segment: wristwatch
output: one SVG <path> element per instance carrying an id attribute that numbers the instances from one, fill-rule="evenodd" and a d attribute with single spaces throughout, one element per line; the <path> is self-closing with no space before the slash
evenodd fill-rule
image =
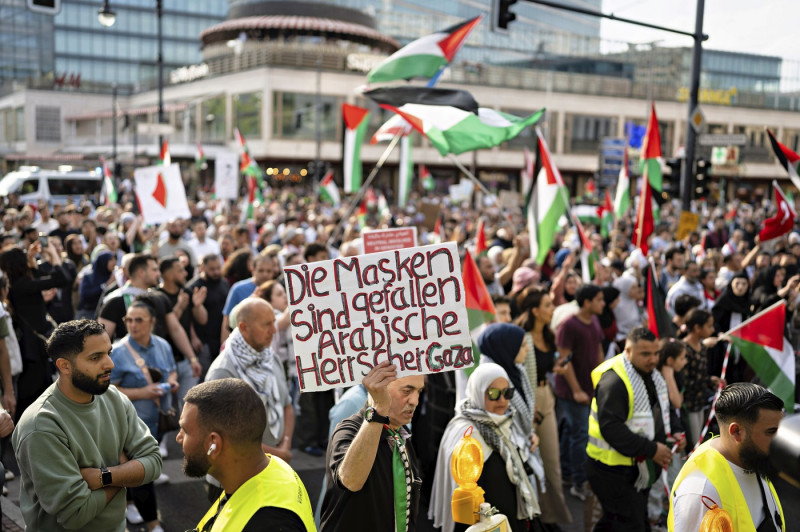
<path id="1" fill-rule="evenodd" d="M 101 476 L 101 482 L 103 487 L 111 486 L 112 482 L 112 475 L 108 468 L 104 466 L 100 466 Z"/>
<path id="2" fill-rule="evenodd" d="M 365 418 L 367 422 L 373 423 L 379 423 L 387 425 L 391 424 L 388 416 L 383 416 L 378 413 L 377 412 L 374 407 L 368 407 L 366 410 Z"/>

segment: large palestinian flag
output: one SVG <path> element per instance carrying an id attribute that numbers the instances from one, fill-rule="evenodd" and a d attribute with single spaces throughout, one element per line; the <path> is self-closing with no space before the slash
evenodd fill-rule
<path id="1" fill-rule="evenodd" d="M 653 190 L 660 194 L 663 188 L 662 181 L 661 161 L 660 160 L 662 156 L 660 132 L 654 103 L 651 103 L 651 111 L 644 140 L 643 141 L 641 155 L 642 175 L 647 177 Z"/>
<path id="2" fill-rule="evenodd" d="M 334 174 L 333 170 L 329 170 L 323 178 L 320 183 L 319 191 L 321 200 L 330 202 L 335 207 L 339 207 L 341 203 L 341 199 L 339 191 L 333 179 Z"/>
<path id="3" fill-rule="evenodd" d="M 795 357 L 792 345 L 784 336 L 786 309 L 786 301 L 781 301 L 759 313 L 728 332 L 734 345 L 767 388 L 783 400 L 786 411 L 794 412 L 795 384 Z"/>
<path id="4" fill-rule="evenodd" d="M 408 44 L 387 58 L 370 71 L 367 75 L 368 83 L 383 82 L 416 78 L 432 78 L 451 61 L 471 31 L 483 16 L 479 16 L 460 23 L 441 31 L 420 38 Z"/>
<path id="5" fill-rule="evenodd" d="M 623 163 L 619 174 L 614 203 L 614 213 L 619 220 L 627 214 L 631 204 L 630 197 L 630 180 L 628 164 L 628 149 L 626 144 L 623 150 Z"/>
<path id="6" fill-rule="evenodd" d="M 364 142 L 368 123 L 369 110 L 367 109 L 344 103 L 342 108 L 345 126 L 343 162 L 344 174 L 344 187 L 345 193 L 357 192 L 361 186 L 363 172 L 361 158 L 361 148 Z"/>
<path id="7" fill-rule="evenodd" d="M 800 155 L 778 141 L 774 136 L 770 130 L 767 130 L 773 150 L 776 156 L 781 164 L 787 172 L 793 184 L 800 190 L 800 176 L 797 175 L 800 171 Z"/>
<path id="8" fill-rule="evenodd" d="M 568 212 L 568 194 L 559 171 L 553 162 L 542 132 L 537 127 L 537 155 L 534 170 L 535 181 L 526 201 L 526 210 L 528 230 L 530 239 L 530 256 L 536 260 L 537 264 L 542 265 L 554 241 L 554 236 L 557 231 L 559 218 Z"/>

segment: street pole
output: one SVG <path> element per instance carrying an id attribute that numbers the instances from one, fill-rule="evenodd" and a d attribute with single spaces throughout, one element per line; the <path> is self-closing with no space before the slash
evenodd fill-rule
<path id="1" fill-rule="evenodd" d="M 691 75 L 687 125 L 686 130 L 685 161 L 682 169 L 680 187 L 682 206 L 682 210 L 689 212 L 693 193 L 692 188 L 694 172 L 695 149 L 696 133 L 692 123 L 692 115 L 697 108 L 702 56 L 702 52 L 704 5 L 704 0 L 697 0 L 695 35 Z"/>
<path id="2" fill-rule="evenodd" d="M 318 196 L 319 188 L 319 184 L 323 175 L 321 157 L 322 131 L 322 126 L 321 122 L 323 109 L 322 107 L 321 84 L 322 56 L 320 50 L 316 64 L 316 77 L 315 114 L 315 138 L 316 146 L 314 172 L 314 187 L 315 195 Z"/>
<path id="3" fill-rule="evenodd" d="M 157 22 L 157 69 L 158 91 L 158 123 L 163 125 L 164 121 L 163 83 L 163 43 L 162 20 L 162 0 L 156 0 Z M 159 133 L 158 147 L 156 153 L 159 154 L 163 143 L 163 135 Z"/>
<path id="4" fill-rule="evenodd" d="M 117 146 L 118 142 L 117 135 L 117 84 L 112 82 L 112 157 L 114 164 L 114 176 L 119 176 L 117 156 Z"/>

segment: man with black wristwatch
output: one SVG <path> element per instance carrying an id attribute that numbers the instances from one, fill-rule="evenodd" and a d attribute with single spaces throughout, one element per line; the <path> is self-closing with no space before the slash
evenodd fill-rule
<path id="1" fill-rule="evenodd" d="M 327 490 L 324 497 L 320 527 L 321 532 L 364 530 L 394 530 L 398 532 L 414 532 L 421 484 L 418 461 L 410 440 L 411 435 L 406 425 L 410 423 L 424 385 L 424 377 L 420 375 L 397 378 L 397 369 L 388 362 L 383 362 L 372 369 L 365 377 L 362 383 L 369 393 L 368 406 L 362 411 L 340 422 L 331 436 L 327 452 Z"/>
<path id="2" fill-rule="evenodd" d="M 109 384 L 114 365 L 110 357 L 111 342 L 103 326 L 94 320 L 76 320 L 59 325 L 47 341 L 47 352 L 59 370 L 59 377 L 23 414 L 12 437 L 13 448 L 21 471 L 20 505 L 28 530 L 45 531 L 80 530 L 99 530 L 121 532 L 125 530 L 126 487 L 135 487 L 154 481 L 161 472 L 162 462 L 157 443 L 127 397 Z"/>

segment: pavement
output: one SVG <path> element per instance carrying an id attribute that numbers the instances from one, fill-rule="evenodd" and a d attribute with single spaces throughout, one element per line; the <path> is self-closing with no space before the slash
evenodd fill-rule
<path id="1" fill-rule="evenodd" d="M 170 482 L 156 487 L 158 503 L 163 528 L 167 532 L 180 532 L 193 529 L 206 512 L 210 505 L 201 479 L 187 478 L 182 471 L 182 452 L 172 436 L 169 441 L 168 446 L 169 456 L 164 460 L 163 471 L 171 478 Z M 324 457 L 311 457 L 298 449 L 294 449 L 291 465 L 296 471 L 306 487 L 313 507 L 318 499 L 324 474 Z M 24 530 L 24 523 L 19 506 L 19 478 L 6 483 L 10 495 L 0 497 L 0 505 L 2 509 L 2 532 L 15 532 Z M 785 515 L 787 523 L 800 523 L 800 490 L 779 479 L 775 482 Z M 561 529 L 565 532 L 584 532 L 584 503 L 569 493 L 566 487 L 565 499 L 573 518 L 573 524 L 561 523 Z M 16 473 L 18 469 L 9 444 L 3 455 L 3 461 L 7 468 Z M 417 532 L 433 532 L 432 523 L 423 517 L 418 524 Z M 146 527 L 128 524 L 128 532 L 146 532 Z M 426 514 L 428 509 L 421 509 L 421 513 Z"/>

